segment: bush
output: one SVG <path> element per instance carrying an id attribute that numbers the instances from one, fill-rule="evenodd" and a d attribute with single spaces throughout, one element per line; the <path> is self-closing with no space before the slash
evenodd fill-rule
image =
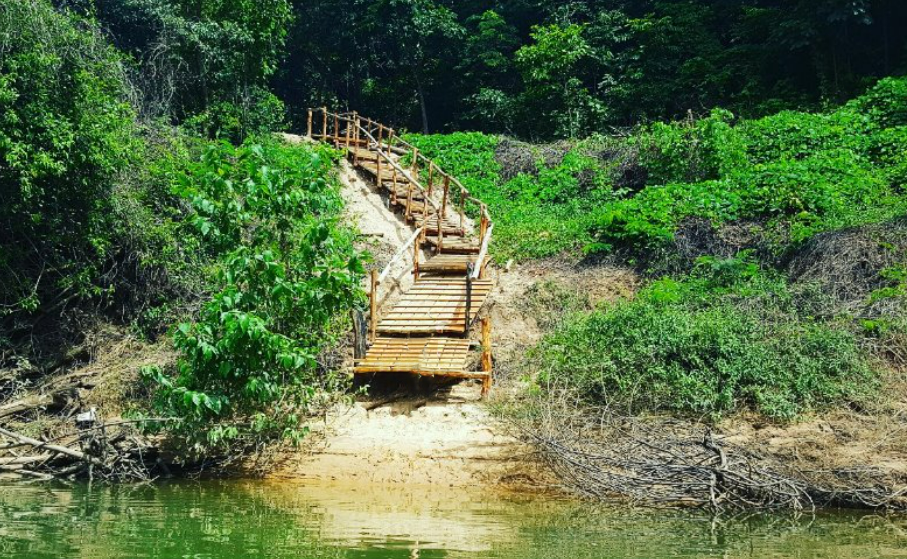
<path id="1" fill-rule="evenodd" d="M 249 93 L 232 102 L 217 102 L 207 107 L 205 111 L 184 121 L 184 127 L 203 137 L 228 140 L 236 144 L 241 144 L 246 138 L 283 130 L 286 123 L 286 108 L 283 102 L 273 94 L 261 88 L 253 87 Z"/>
<path id="2" fill-rule="evenodd" d="M 623 407 L 626 411 L 665 410 L 716 417 L 729 412 L 750 408 L 772 418 L 790 420 L 805 412 L 863 398 L 877 380 L 855 337 L 845 330 L 798 314 L 783 283 L 761 278 L 753 267 L 743 261 L 707 261 L 708 277 L 658 281 L 640 293 L 636 299 L 584 315 L 575 315 L 566 325 L 545 338 L 537 350 L 542 383 L 549 381 L 562 382 L 579 390 L 590 402 Z"/>
<path id="3" fill-rule="evenodd" d="M 901 128 L 882 128 L 900 123 L 899 95 L 906 80 L 886 80 L 862 98 L 828 115 L 787 112 L 731 127 L 731 115 L 720 111 L 703 120 L 650 126 L 629 141 L 640 148 L 640 160 L 649 172 L 649 184 L 634 196 L 604 205 L 590 227 L 595 241 L 589 249 L 604 252 L 620 246 L 642 251 L 668 245 L 680 223 L 689 218 L 707 219 L 716 227 L 737 220 L 767 222 L 770 230 L 788 232 L 773 241 L 776 252 L 782 252 L 820 232 L 849 226 L 880 222 L 907 211 L 907 199 L 902 195 L 907 161 L 903 156 Z"/>
<path id="4" fill-rule="evenodd" d="M 190 222 L 204 240 L 205 250 L 218 260 L 217 289 L 195 322 L 180 324 L 173 335 L 181 356 L 174 372 L 152 369 L 146 372 L 155 387 L 157 411 L 182 418 L 169 426 L 198 452 L 258 436 L 298 435 L 304 432 L 303 417 L 317 402 L 336 393 L 343 383 L 334 371 L 320 371 L 315 358 L 337 336 L 349 308 L 360 303 L 361 262 L 352 247 L 353 234 L 338 224 L 343 201 L 331 173 L 337 154 L 325 147 L 309 148 L 268 141 L 234 148 L 227 144 L 211 145 L 187 175 L 180 177 L 176 192 L 193 207 Z"/>
<path id="5" fill-rule="evenodd" d="M 62 298 L 98 293 L 96 282 L 100 264 L 107 256 L 112 243 L 111 200 L 112 177 L 127 164 L 134 143 L 132 112 L 125 100 L 125 89 L 119 57 L 92 25 L 68 14 L 55 12 L 49 1 L 0 0 L 0 50 L 0 191 L 0 312 L 33 311 L 50 298 L 51 291 Z"/>

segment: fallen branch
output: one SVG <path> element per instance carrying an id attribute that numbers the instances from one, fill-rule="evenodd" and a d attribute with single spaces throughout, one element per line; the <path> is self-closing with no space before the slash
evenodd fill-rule
<path id="1" fill-rule="evenodd" d="M 103 466 L 103 462 L 80 451 L 58 445 L 48 443 L 22 435 L 0 428 L 0 434 L 21 443 L 32 446 L 36 449 L 45 449 L 57 453 L 62 454 L 81 461 L 90 463 L 94 465 Z"/>

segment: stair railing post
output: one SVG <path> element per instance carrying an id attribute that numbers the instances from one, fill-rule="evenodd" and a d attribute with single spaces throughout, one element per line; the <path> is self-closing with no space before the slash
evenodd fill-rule
<path id="1" fill-rule="evenodd" d="M 333 131 L 334 147 L 339 149 L 339 114 L 334 114 L 334 121 L 333 125 L 334 127 Z"/>
<path id="2" fill-rule="evenodd" d="M 370 279 L 371 286 L 370 291 L 370 339 L 373 344 L 376 340 L 377 326 L 377 298 L 378 276 L 378 269 L 372 269 Z"/>
<path id="3" fill-rule="evenodd" d="M 465 189 L 461 188 L 460 191 L 459 221 L 460 221 L 460 231 L 465 238 L 465 207 L 466 193 Z"/>
<path id="4" fill-rule="evenodd" d="M 307 138 L 312 139 L 313 128 L 313 110 L 308 108 L 307 131 Z"/>
<path id="5" fill-rule="evenodd" d="M 396 205 L 397 201 L 397 195 L 398 181 L 397 170 L 394 166 L 392 177 L 392 184 L 391 203 Z"/>
<path id="6" fill-rule="evenodd" d="M 482 394 L 483 396 L 488 394 L 492 384 L 493 360 L 491 334 L 491 318 L 487 317 L 482 320 L 481 329 L 482 341 L 481 339 L 482 349 L 482 354 L 481 361 L 482 371 L 487 373 L 487 377 L 483 379 Z"/>
<path id="7" fill-rule="evenodd" d="M 347 156 L 349 155 L 351 139 L 352 126 L 351 125 L 351 120 L 347 117 L 345 119 L 346 123 L 345 144 L 347 152 Z"/>
<path id="8" fill-rule="evenodd" d="M 472 298 L 472 278 L 474 271 L 474 267 L 473 263 L 469 262 L 466 269 L 466 288 L 465 311 L 464 336 L 468 338 L 470 331 Z"/>
<path id="9" fill-rule="evenodd" d="M 354 136 L 354 165 L 358 167 L 359 160 L 359 156 L 360 120 L 357 113 L 355 111 L 353 114 L 354 128 L 353 132 Z"/>
<path id="10" fill-rule="evenodd" d="M 322 107 L 323 118 L 322 135 L 322 140 L 327 142 L 328 118 L 328 112 L 327 107 Z"/>
<path id="11" fill-rule="evenodd" d="M 420 278 L 420 244 L 418 241 L 414 242 L 413 267 L 414 281 L 418 282 Z"/>
<path id="12" fill-rule="evenodd" d="M 437 221 L 438 225 L 438 238 L 437 253 L 440 254 L 443 249 L 444 232 L 443 229 L 444 222 L 448 201 L 449 193 L 450 177 L 445 175 L 444 182 L 442 203 L 440 211 Z"/>

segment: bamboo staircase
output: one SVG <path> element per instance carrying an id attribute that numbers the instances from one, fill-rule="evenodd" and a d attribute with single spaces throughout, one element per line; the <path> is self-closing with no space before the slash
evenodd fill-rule
<path id="1" fill-rule="evenodd" d="M 355 168 L 365 173 L 386 196 L 398 214 L 413 230 L 410 239 L 401 247 L 382 271 L 372 270 L 370 280 L 370 308 L 366 344 L 356 343 L 357 353 L 353 370 L 355 374 L 404 373 L 426 376 L 481 379 L 485 395 L 492 383 L 491 319 L 481 313 L 489 298 L 493 283 L 486 276 L 489 244 L 494 227 L 485 204 L 473 197 L 461 183 L 384 125 L 351 113 L 337 114 L 320 107 L 308 111 L 308 136 L 342 149 Z M 412 272 L 415 281 L 390 308 L 382 309 L 378 297 L 378 287 L 386 280 L 392 269 L 411 249 L 413 257 Z M 471 371 L 474 343 L 471 336 L 475 330 L 479 332 L 481 355 L 479 371 Z M 480 221 L 477 231 L 471 231 L 466 216 L 467 211 L 479 211 Z M 422 251 L 427 251 L 431 256 L 423 260 Z M 314 129 L 320 123 L 320 133 Z"/>

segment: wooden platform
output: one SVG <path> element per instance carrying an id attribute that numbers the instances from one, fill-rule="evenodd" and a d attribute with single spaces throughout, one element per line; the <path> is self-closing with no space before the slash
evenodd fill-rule
<path id="1" fill-rule="evenodd" d="M 457 235 L 443 238 L 443 252 L 446 254 L 478 254 L 481 248 L 477 241 L 463 238 Z M 426 236 L 424 245 L 433 249 L 437 249 L 440 240 L 437 236 Z"/>

